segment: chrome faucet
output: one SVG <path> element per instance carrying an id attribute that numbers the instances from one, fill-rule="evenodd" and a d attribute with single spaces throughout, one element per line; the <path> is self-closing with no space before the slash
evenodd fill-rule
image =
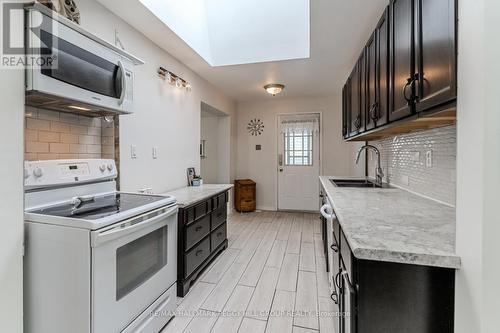
<path id="1" fill-rule="evenodd" d="M 357 154 L 356 163 L 357 164 L 358 164 L 360 157 L 361 154 L 363 150 L 367 150 L 371 149 L 372 150 L 376 153 L 377 157 L 377 165 L 375 170 L 376 180 L 377 185 L 382 186 L 382 180 L 384 176 L 384 175 L 383 171 L 381 167 L 380 156 L 380 151 L 375 146 L 371 145 L 363 145 L 359 150 Z"/>

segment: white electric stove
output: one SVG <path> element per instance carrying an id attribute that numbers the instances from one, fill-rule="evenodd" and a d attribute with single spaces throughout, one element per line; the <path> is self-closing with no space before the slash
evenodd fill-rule
<path id="1" fill-rule="evenodd" d="M 76 332 L 95 333 L 126 332 L 158 332 L 170 319 L 176 303 L 177 245 L 177 209 L 176 198 L 116 191 L 117 170 L 113 160 L 88 159 L 84 160 L 62 160 L 26 162 L 25 167 L 25 279 L 25 331 L 39 333 Z"/>

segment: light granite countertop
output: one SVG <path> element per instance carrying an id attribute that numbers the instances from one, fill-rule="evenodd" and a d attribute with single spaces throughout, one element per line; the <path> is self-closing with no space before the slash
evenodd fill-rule
<path id="1" fill-rule="evenodd" d="M 355 257 L 361 259 L 459 269 L 461 264 L 460 258 L 455 253 L 455 208 L 416 195 L 404 190 L 396 188 L 388 188 L 384 189 L 337 187 L 332 184 L 330 179 L 341 179 L 346 177 L 338 177 L 320 176 L 320 181 L 331 203 L 351 249 Z"/>
<path id="2" fill-rule="evenodd" d="M 207 198 L 209 197 L 228 190 L 234 186 L 231 184 L 205 184 L 200 186 L 195 186 L 185 187 L 163 193 L 160 195 L 167 195 L 175 197 L 180 208 L 181 207 L 185 207 Z"/>

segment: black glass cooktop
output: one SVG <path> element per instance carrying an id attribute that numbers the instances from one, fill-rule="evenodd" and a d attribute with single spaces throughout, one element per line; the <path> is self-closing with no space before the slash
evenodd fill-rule
<path id="1" fill-rule="evenodd" d="M 108 195 L 95 197 L 89 196 L 81 197 L 71 203 L 48 207 L 32 211 L 30 213 L 61 217 L 78 218 L 88 220 L 97 220 L 115 214 L 136 208 L 165 199 L 165 197 L 157 196 L 122 193 L 115 193 Z"/>

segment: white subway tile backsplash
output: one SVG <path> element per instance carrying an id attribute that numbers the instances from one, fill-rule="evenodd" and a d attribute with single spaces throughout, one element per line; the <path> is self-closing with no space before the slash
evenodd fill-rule
<path id="1" fill-rule="evenodd" d="M 381 155 L 381 161 L 385 176 L 385 181 L 407 189 L 414 192 L 455 206 L 456 176 L 456 126 L 448 126 L 440 128 L 397 136 L 369 143 L 379 148 Z M 373 177 L 376 160 L 368 158 L 368 174 Z M 432 152 L 432 166 L 427 166 L 426 157 L 428 151 Z"/>

